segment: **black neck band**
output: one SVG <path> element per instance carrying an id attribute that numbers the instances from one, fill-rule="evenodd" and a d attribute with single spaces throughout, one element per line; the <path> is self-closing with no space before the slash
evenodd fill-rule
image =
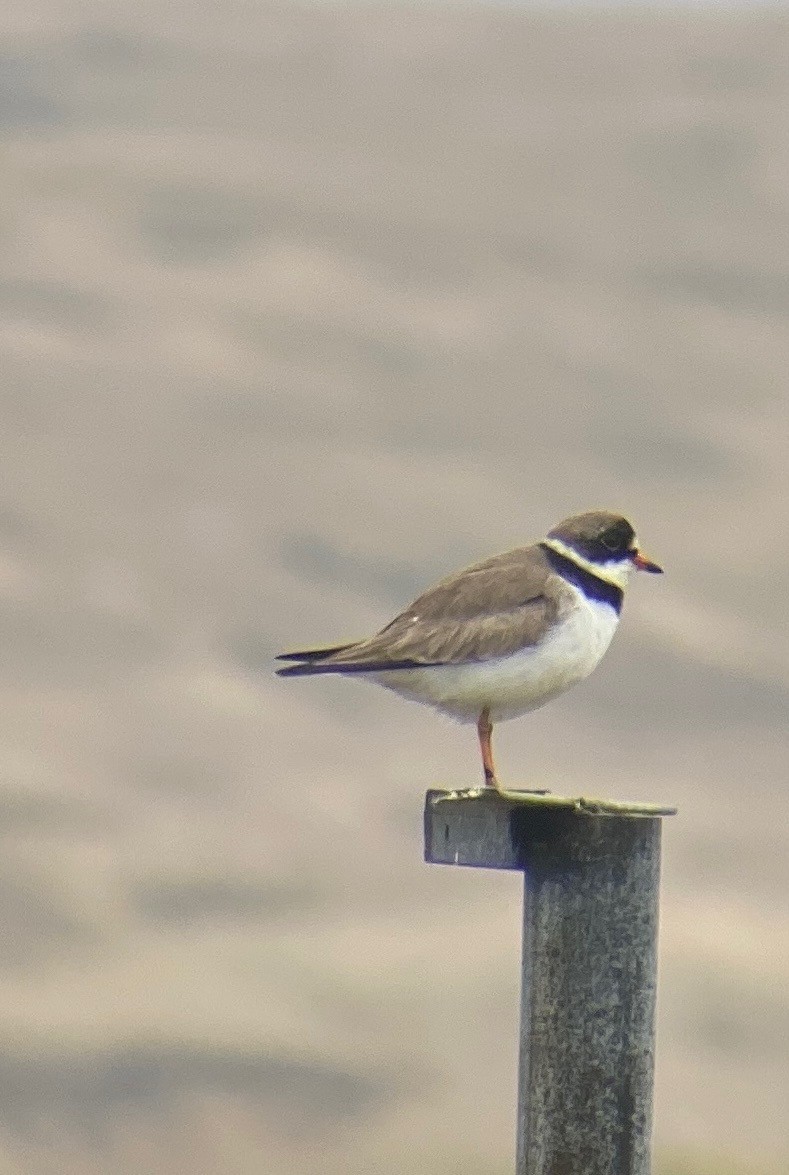
<path id="1" fill-rule="evenodd" d="M 618 615 L 621 611 L 624 593 L 621 588 L 577 564 L 570 558 L 560 554 L 545 542 L 540 544 L 553 570 L 563 578 L 581 590 L 588 599 L 608 604 Z"/>

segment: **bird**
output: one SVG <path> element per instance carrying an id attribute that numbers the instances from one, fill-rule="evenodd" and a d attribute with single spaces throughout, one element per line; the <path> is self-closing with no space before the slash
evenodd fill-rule
<path id="1" fill-rule="evenodd" d="M 589 676 L 606 652 L 618 626 L 625 590 L 634 569 L 659 575 L 663 569 L 641 552 L 633 526 L 624 516 L 607 510 L 594 510 L 564 518 L 539 542 L 490 557 L 444 578 L 423 593 L 375 635 L 357 642 L 281 654 L 275 659 L 291 663 L 276 671 L 282 678 L 334 674 L 358 677 L 379 684 L 407 699 L 426 704 L 463 723 L 476 723 L 485 788 L 507 795 L 495 770 L 492 742 L 493 725 L 535 710 Z"/>

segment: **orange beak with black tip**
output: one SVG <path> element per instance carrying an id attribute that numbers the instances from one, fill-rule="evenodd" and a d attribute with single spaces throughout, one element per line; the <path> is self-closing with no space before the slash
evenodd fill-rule
<path id="1" fill-rule="evenodd" d="M 632 560 L 635 567 L 639 570 L 654 573 L 663 573 L 663 568 L 643 555 L 639 550 L 633 551 Z"/>

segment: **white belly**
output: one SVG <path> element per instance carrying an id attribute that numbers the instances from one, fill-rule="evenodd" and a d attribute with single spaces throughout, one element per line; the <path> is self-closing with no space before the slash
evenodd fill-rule
<path id="1" fill-rule="evenodd" d="M 587 600 L 579 594 L 579 603 L 540 644 L 508 656 L 487 661 L 384 672 L 373 675 L 377 682 L 405 697 L 431 705 L 462 721 L 476 721 L 484 708 L 488 707 L 493 723 L 521 715 L 535 709 L 589 675 L 599 662 L 611 642 L 619 617 L 615 610 L 606 604 Z"/>

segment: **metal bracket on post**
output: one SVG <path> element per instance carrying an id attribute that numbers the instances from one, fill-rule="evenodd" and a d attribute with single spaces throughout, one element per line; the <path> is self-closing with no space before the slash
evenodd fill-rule
<path id="1" fill-rule="evenodd" d="M 512 793 L 505 799 L 494 792 L 464 793 L 428 791 L 425 810 L 425 858 L 427 862 L 524 871 L 524 899 L 516 1175 L 650 1175 L 661 817 L 674 809 Z"/>

